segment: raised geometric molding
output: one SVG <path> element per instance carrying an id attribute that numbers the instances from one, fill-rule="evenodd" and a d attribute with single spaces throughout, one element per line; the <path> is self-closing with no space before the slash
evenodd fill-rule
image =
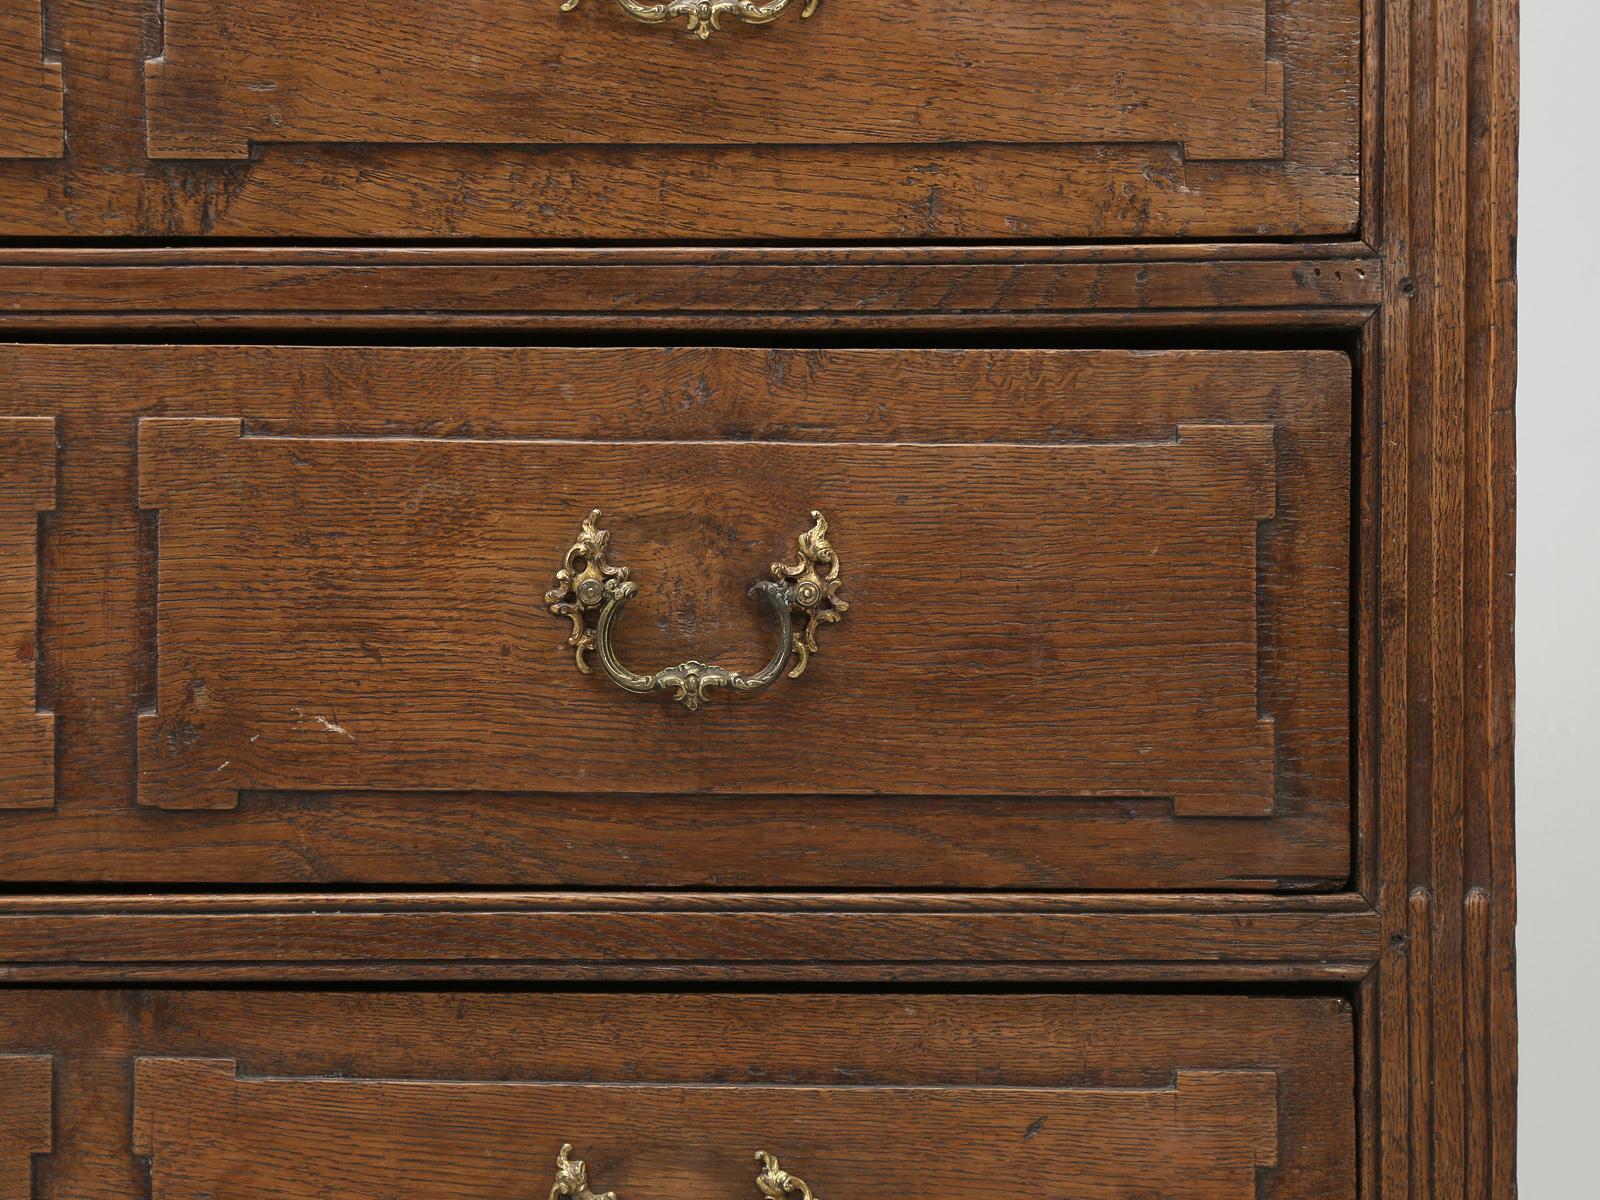
<path id="1" fill-rule="evenodd" d="M 1168 1086 L 1109 1088 L 632 1084 L 325 1078 L 242 1078 L 233 1059 L 145 1058 L 135 1064 L 134 1152 L 150 1159 L 152 1200 L 194 1200 L 224 1194 L 376 1200 L 414 1192 L 438 1200 L 502 1200 L 548 1187 L 558 1146 L 571 1141 L 589 1165 L 592 1184 L 638 1200 L 735 1200 L 754 1195 L 754 1150 L 770 1149 L 825 1197 L 1006 1195 L 1017 1200 L 1108 1200 L 1181 1194 L 1189 1200 L 1255 1200 L 1257 1171 L 1278 1164 L 1277 1074 L 1264 1071 L 1178 1071 Z"/>
<path id="2" fill-rule="evenodd" d="M 0 1200 L 32 1200 L 32 1159 L 51 1152 L 53 1133 L 53 1061 L 48 1055 L 0 1055 Z"/>
<path id="3" fill-rule="evenodd" d="M 54 804 L 54 717 L 38 709 L 37 659 L 40 652 L 37 604 L 39 580 L 39 513 L 55 509 L 56 467 L 55 420 L 48 417 L 0 417 L 0 809 L 49 808 Z"/>
<path id="4" fill-rule="evenodd" d="M 166 0 L 162 54 L 145 68 L 148 151 L 153 158 L 246 158 L 252 143 L 665 146 L 670 145 L 1179 144 L 1188 160 L 1278 160 L 1284 152 L 1284 72 L 1268 55 L 1268 0 L 1212 0 L 1202 18 L 1178 6 L 1111 0 L 1089 6 L 989 0 L 977 10 L 964 0 L 860 0 L 823 7 L 811 21 L 743 31 L 724 48 L 704 47 L 675 28 L 641 29 L 598 4 L 564 15 L 556 4 L 466 0 L 443 6 L 384 0 L 358 5 L 310 5 L 293 0 Z"/>
<path id="5" fill-rule="evenodd" d="M 61 63 L 44 60 L 41 0 L 0 0 L 0 158 L 60 158 L 64 149 L 63 84 Z"/>
<path id="6" fill-rule="evenodd" d="M 1277 511 L 1275 425 L 1179 425 L 1175 441 L 1094 445 L 559 442 L 467 439 L 246 437 L 238 419 L 158 418 L 139 424 L 140 506 L 159 512 L 156 706 L 139 721 L 139 803 L 162 808 L 232 808 L 241 793 L 297 789 L 638 792 L 645 761 L 656 792 L 1169 797 L 1180 816 L 1269 816 L 1275 807 L 1275 722 L 1258 712 L 1258 532 Z M 740 661 L 768 636 L 740 601 L 752 575 L 783 551 L 791 518 L 825 497 L 841 554 L 863 566 L 849 584 L 860 603 L 788 701 L 713 705 L 689 720 L 580 676 L 542 599 L 550 574 L 589 507 L 603 507 L 638 580 L 667 576 L 696 554 L 720 598 L 690 626 L 697 653 Z M 641 620 L 629 655 L 647 661 L 682 648 Z M 659 513 L 682 513 L 688 529 L 651 523 Z M 797 756 L 796 719 L 814 750 Z M 694 482 L 716 478 L 715 497 Z"/>

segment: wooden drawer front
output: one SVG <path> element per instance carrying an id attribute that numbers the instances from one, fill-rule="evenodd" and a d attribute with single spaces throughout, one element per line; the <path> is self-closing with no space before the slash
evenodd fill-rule
<path id="1" fill-rule="evenodd" d="M 300 0 L 170 0 L 158 12 L 158 54 L 144 62 L 142 130 L 118 149 L 115 129 L 95 129 L 67 187 L 56 167 L 21 170 L 9 189 L 7 232 L 245 237 L 495 237 L 721 240 L 1289 236 L 1350 233 L 1358 208 L 1360 0 L 1095 0 L 824 0 L 808 20 L 795 10 L 760 28 L 729 17 L 709 40 L 631 20 L 614 0 L 588 0 L 569 13 L 555 0 L 315 4 Z M 59 156 L 59 91 L 32 87 L 14 100 L 32 132 L 12 132 L 13 153 Z M 38 62 L 36 44 L 15 51 L 27 71 L 60 81 Z M 69 66 L 91 31 L 70 30 L 64 56 Z"/>
<path id="2" fill-rule="evenodd" d="M 54 1082 L 55 1145 L 40 1137 L 40 1088 L 4 1110 L 21 1132 L 0 1172 L 48 1151 L 32 1199 L 133 1197 L 146 1177 L 151 1200 L 262 1197 L 364 1200 L 417 1193 L 457 1200 L 545 1194 L 564 1142 L 587 1164 L 589 1187 L 627 1199 L 758 1198 L 756 1150 L 771 1152 L 822 1200 L 888 1195 L 977 1195 L 1002 1186 L 1023 1200 L 1124 1200 L 1181 1194 L 1199 1200 L 1338 1200 L 1354 1195 L 1353 1049 L 1349 1008 L 1341 999 L 1184 996 L 783 996 L 244 992 L 11 992 L 0 998 L 0 1039 L 25 1047 L 30 1081 Z"/>
<path id="3" fill-rule="evenodd" d="M 111 435 L 137 440 L 133 484 L 151 536 L 129 540 L 141 665 L 133 793 L 97 801 L 126 823 L 96 870 L 196 870 L 200 857 L 251 878 L 592 885 L 1149 887 L 1334 880 L 1347 870 L 1349 363 L 1337 354 L 664 350 L 234 350 L 75 351 L 82 379 L 111 362 L 137 398 Z M 846 619 L 825 627 L 806 673 L 748 699 L 717 692 L 697 711 L 580 673 L 544 593 L 592 507 L 642 590 L 619 625 L 619 655 L 646 672 L 694 658 L 753 669 L 776 645 L 772 615 L 744 595 L 823 509 L 842 565 Z M 38 833 L 71 852 L 75 813 L 56 812 Z"/>

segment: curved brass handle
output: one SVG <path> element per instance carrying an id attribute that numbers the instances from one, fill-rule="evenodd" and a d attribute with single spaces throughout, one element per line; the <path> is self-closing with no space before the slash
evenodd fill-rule
<path id="1" fill-rule="evenodd" d="M 652 24 L 666 23 L 681 17 L 686 18 L 688 32 L 696 34 L 702 40 L 708 39 L 713 31 L 721 29 L 720 18 L 733 15 L 745 24 L 759 25 L 773 22 L 790 7 L 794 0 L 665 0 L 659 3 L 643 3 L 638 0 L 618 0 L 620 7 L 637 21 Z M 801 12 L 801 18 L 810 18 L 821 0 L 808 0 Z M 581 0 L 566 0 L 560 6 L 562 12 L 571 12 Z"/>
<path id="2" fill-rule="evenodd" d="M 612 643 L 613 629 L 623 609 L 639 590 L 626 569 L 609 562 L 610 534 L 597 526 L 601 515 L 597 508 L 586 519 L 544 599 L 553 614 L 570 619 L 574 629 L 567 643 L 574 648 L 577 668 L 586 675 L 592 672 L 586 657 L 592 651 L 606 675 L 622 689 L 639 695 L 665 689 L 691 710 L 697 710 L 713 690 L 723 688 L 741 696 L 759 691 L 777 681 L 793 654 L 798 659 L 788 677 L 799 678 L 818 649 L 816 638 L 820 623 L 837 623 L 850 606 L 840 595 L 840 563 L 827 537 L 827 523 L 819 511 L 812 510 L 813 527 L 798 538 L 798 560 L 795 564 L 772 563 L 771 577 L 752 586 L 750 594 L 767 604 L 777 618 L 779 638 L 773 657 L 758 671 L 748 674 L 692 660 L 644 676 L 622 665 Z"/>
<path id="3" fill-rule="evenodd" d="M 569 1158 L 572 1151 L 571 1143 L 563 1143 L 557 1157 L 555 1181 L 550 1194 L 550 1200 L 618 1200 L 614 1192 L 594 1193 L 589 1188 L 585 1162 Z M 757 1151 L 755 1157 L 764 1165 L 756 1180 L 757 1188 L 767 1200 L 787 1200 L 788 1193 L 798 1193 L 800 1200 L 817 1200 L 804 1181 L 782 1169 L 775 1157 L 763 1151 Z"/>

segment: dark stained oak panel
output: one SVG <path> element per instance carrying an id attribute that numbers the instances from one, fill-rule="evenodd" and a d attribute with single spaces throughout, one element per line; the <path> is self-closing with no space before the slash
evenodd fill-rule
<path id="1" fill-rule="evenodd" d="M 55 508 L 56 478 L 55 421 L 49 417 L 0 417 L 0 809 L 50 808 L 54 801 L 54 715 L 38 708 L 39 621 L 39 515 Z"/>
<path id="2" fill-rule="evenodd" d="M 42 0 L 0 0 L 0 160 L 18 158 L 56 159 L 62 155 L 64 142 L 62 65 L 45 57 Z"/>
<path id="3" fill-rule="evenodd" d="M 442 1200 L 496 1200 L 553 1173 L 554 1151 L 571 1140 L 587 1161 L 593 1187 L 672 1200 L 755 1194 L 752 1148 L 778 1148 L 781 1160 L 824 1196 L 977 1195 L 1005 1177 L 1007 1194 L 1022 1200 L 1050 1200 L 1065 1193 L 1086 1200 L 1131 1200 L 1152 1194 L 1223 1200 L 1254 1200 L 1258 1168 L 1277 1166 L 1276 1074 L 1261 1071 L 1177 1072 L 1171 1085 L 1147 1088 L 1039 1088 L 1035 1087 L 590 1084 L 240 1077 L 232 1060 L 147 1058 L 135 1064 L 134 1149 L 151 1160 L 153 1200 L 266 1195 L 344 1200 L 382 1200 L 421 1183 Z M 1031 1168 L 1018 1171 L 1018 1142 Z"/>
<path id="4" fill-rule="evenodd" d="M 677 26 L 643 27 L 604 0 L 562 14 L 558 0 L 314 4 L 306 0 L 175 0 L 159 5 L 53 0 L 63 57 L 74 69 L 65 159 L 0 164 L 0 235 L 23 237 L 467 239 L 738 242 L 1343 237 L 1356 229 L 1360 199 L 1360 0 L 984 0 L 824 0 L 814 16 L 752 28 L 734 22 L 704 43 Z"/>
<path id="5" fill-rule="evenodd" d="M 1096 889 L 1329 887 L 1349 866 L 1349 360 L 1335 353 L 692 348 L 29 347 L 0 352 L 16 386 L 3 408 L 61 417 L 63 498 L 45 541 L 43 663 L 60 739 L 56 809 L 6 815 L 0 867 L 8 880 L 610 887 Z M 698 713 L 579 674 L 543 593 L 590 506 L 605 508 L 618 555 L 644 587 L 621 625 L 624 661 L 653 670 L 692 656 L 752 666 L 771 653 L 772 620 L 744 596 L 823 506 L 832 519 L 852 608 L 804 675 L 743 703 L 720 698 Z M 1138 687 L 1109 679 L 1109 656 Z"/>
<path id="6" fill-rule="evenodd" d="M 588 993 L 85 988 L 66 991 L 11 989 L 0 995 L 0 1052 L 23 1039 L 57 1056 L 59 1131 L 54 1154 L 40 1162 L 38 1200 L 198 1200 L 272 1196 L 284 1200 L 367 1200 L 411 1194 L 457 1200 L 547 1195 L 559 1146 L 571 1141 L 596 1191 L 615 1189 L 622 1200 L 757 1199 L 755 1150 L 769 1150 L 826 1200 L 908 1194 L 977 1195 L 1000 1179 L 1018 1197 L 1129 1200 L 1180 1194 L 1200 1200 L 1354 1200 L 1354 1038 L 1349 1002 L 1332 996 L 1126 995 Z"/>
<path id="7" fill-rule="evenodd" d="M 140 506 L 160 512 L 156 705 L 140 723 L 140 803 L 168 808 L 231 807 L 241 792 L 313 789 L 540 790 L 579 793 L 1109 796 L 1170 798 L 1179 816 L 1267 816 L 1275 805 L 1275 735 L 1257 694 L 1257 524 L 1275 516 L 1276 473 L 1273 425 L 1180 425 L 1172 442 L 1106 445 L 640 443 L 244 437 L 239 420 L 146 420 L 140 427 Z M 632 561 L 641 588 L 668 581 L 690 627 L 684 645 L 625 618 L 619 650 L 649 671 L 694 657 L 755 668 L 773 635 L 725 616 L 820 506 L 831 515 L 851 606 L 799 683 L 784 680 L 754 701 L 719 695 L 696 714 L 577 673 L 540 599 L 590 506 L 606 510 L 617 561 Z"/>

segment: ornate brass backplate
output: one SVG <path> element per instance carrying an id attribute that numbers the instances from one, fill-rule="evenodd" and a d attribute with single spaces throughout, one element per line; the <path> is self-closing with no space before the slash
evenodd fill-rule
<path id="1" fill-rule="evenodd" d="M 773 22 L 790 7 L 794 0 L 766 0 L 765 4 L 750 0 L 665 0 L 661 3 L 648 4 L 635 0 L 618 0 L 620 7 L 637 21 L 650 24 L 661 24 L 680 18 L 686 18 L 688 32 L 695 34 L 702 40 L 708 39 L 713 31 L 721 30 L 721 17 L 731 16 L 746 24 L 758 25 Z M 801 18 L 810 18 L 821 0 L 808 0 L 801 12 Z M 561 6 L 561 12 L 571 12 L 581 0 L 566 0 Z"/>
<path id="2" fill-rule="evenodd" d="M 755 1158 L 763 1164 L 763 1169 L 758 1175 L 756 1182 L 758 1189 L 767 1200 L 785 1200 L 788 1193 L 799 1192 L 799 1200 L 815 1200 L 810 1188 L 803 1180 L 783 1170 L 775 1157 L 764 1151 L 756 1151 Z"/>
<path id="3" fill-rule="evenodd" d="M 742 696 L 756 692 L 775 682 L 793 656 L 789 678 L 801 677 L 818 648 L 817 633 L 821 624 L 839 622 L 850 605 L 841 596 L 840 562 L 827 536 L 828 524 L 820 512 L 812 510 L 813 527 L 798 537 L 796 563 L 774 562 L 770 568 L 771 579 L 757 582 L 749 592 L 772 610 L 779 626 L 778 647 L 767 665 L 750 675 L 691 659 L 646 676 L 623 667 L 611 643 L 614 625 L 625 605 L 638 593 L 638 585 L 630 580 L 628 569 L 610 562 L 610 533 L 597 525 L 601 515 L 597 508 L 584 521 L 545 600 L 553 614 L 569 619 L 574 627 L 567 643 L 574 648 L 577 668 L 586 675 L 592 672 L 586 656 L 592 653 L 607 676 L 622 689 L 641 695 L 664 689 L 691 710 L 697 710 L 718 687 Z"/>
<path id="4" fill-rule="evenodd" d="M 573 1146 L 563 1143 L 557 1156 L 555 1181 L 550 1192 L 550 1200 L 617 1200 L 615 1192 L 593 1193 L 589 1187 L 585 1162 L 570 1158 Z M 756 1180 L 756 1186 L 766 1200 L 790 1200 L 790 1193 L 798 1193 L 797 1200 L 817 1200 L 804 1181 L 783 1170 L 775 1157 L 763 1151 L 757 1151 L 754 1157 L 764 1165 Z"/>
<path id="5" fill-rule="evenodd" d="M 589 1189 L 586 1166 L 582 1160 L 571 1159 L 572 1145 L 564 1142 L 557 1155 L 555 1179 L 550 1194 L 550 1200 L 616 1200 L 615 1192 L 595 1193 Z"/>

